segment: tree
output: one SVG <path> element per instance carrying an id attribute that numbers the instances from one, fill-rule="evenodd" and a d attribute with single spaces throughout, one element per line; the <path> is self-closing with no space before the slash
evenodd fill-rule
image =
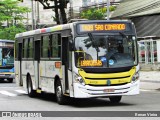
<path id="1" fill-rule="evenodd" d="M 15 0 L 1 0 L 0 3 L 0 39 L 9 39 L 14 40 L 15 34 L 17 34 L 17 33 L 26 31 L 25 27 L 22 23 L 23 20 L 26 19 L 23 15 L 25 13 L 30 12 L 30 9 L 26 7 L 18 6 L 19 1 Z M 6 23 L 6 27 L 2 26 L 5 22 Z"/>
<path id="2" fill-rule="evenodd" d="M 105 7 L 101 8 L 90 8 L 82 11 L 80 15 L 81 17 L 82 18 L 92 20 L 100 20 L 105 19 L 107 11 L 107 8 Z M 114 11 L 115 9 L 115 7 L 114 6 L 110 6 L 110 11 Z"/>
<path id="3" fill-rule="evenodd" d="M 57 22 L 57 24 L 63 24 L 67 23 L 67 19 L 65 11 L 66 6 L 67 8 L 67 3 L 69 3 L 69 0 L 36 0 L 34 1 L 39 1 L 43 6 L 44 9 L 53 9 L 53 10 L 55 13 L 55 18 L 53 15 L 53 20 Z M 50 4 L 49 2 L 53 2 L 54 4 L 55 5 Z M 60 10 L 60 13 L 57 11 Z"/>

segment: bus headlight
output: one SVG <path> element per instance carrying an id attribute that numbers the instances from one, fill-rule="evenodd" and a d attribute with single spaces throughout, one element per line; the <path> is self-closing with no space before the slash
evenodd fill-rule
<path id="1" fill-rule="evenodd" d="M 139 79 L 139 71 L 137 72 L 133 75 L 132 80 L 134 82 Z"/>
<path id="2" fill-rule="evenodd" d="M 82 77 L 75 73 L 74 74 L 74 78 L 75 82 L 77 82 L 83 85 L 85 85 L 85 83 Z"/>

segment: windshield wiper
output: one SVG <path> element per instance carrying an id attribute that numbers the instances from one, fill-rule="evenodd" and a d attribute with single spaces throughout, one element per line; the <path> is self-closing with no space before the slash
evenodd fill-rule
<path id="1" fill-rule="evenodd" d="M 120 35 L 125 38 L 128 39 L 127 35 L 121 32 L 119 32 Z"/>
<path id="2" fill-rule="evenodd" d="M 98 52 L 100 51 L 98 47 L 95 43 L 94 41 L 95 41 L 91 33 L 88 33 L 88 35 L 92 42 L 93 48 L 94 46 L 97 52 L 97 61 L 98 59 Z"/>

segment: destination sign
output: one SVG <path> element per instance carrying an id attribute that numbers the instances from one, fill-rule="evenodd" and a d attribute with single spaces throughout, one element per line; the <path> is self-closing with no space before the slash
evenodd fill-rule
<path id="1" fill-rule="evenodd" d="M 98 60 L 84 60 L 80 62 L 80 66 L 82 67 L 93 66 L 102 66 L 102 61 Z"/>
<path id="2" fill-rule="evenodd" d="M 104 31 L 123 31 L 127 29 L 127 28 L 126 24 L 122 23 L 99 23 L 97 24 L 79 24 L 78 26 L 79 32 L 96 32 L 101 31 L 99 32 Z"/>

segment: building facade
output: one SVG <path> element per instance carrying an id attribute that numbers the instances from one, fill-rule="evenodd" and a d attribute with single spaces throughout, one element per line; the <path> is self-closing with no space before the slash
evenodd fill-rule
<path id="1" fill-rule="evenodd" d="M 139 58 L 141 65 L 142 69 L 156 70 L 160 70 L 160 48 L 159 50 L 160 44 L 160 4 L 160 0 L 123 0 L 112 15 L 112 19 L 129 19 L 133 21 L 135 25 L 137 31 L 137 35 L 139 40 Z"/>

